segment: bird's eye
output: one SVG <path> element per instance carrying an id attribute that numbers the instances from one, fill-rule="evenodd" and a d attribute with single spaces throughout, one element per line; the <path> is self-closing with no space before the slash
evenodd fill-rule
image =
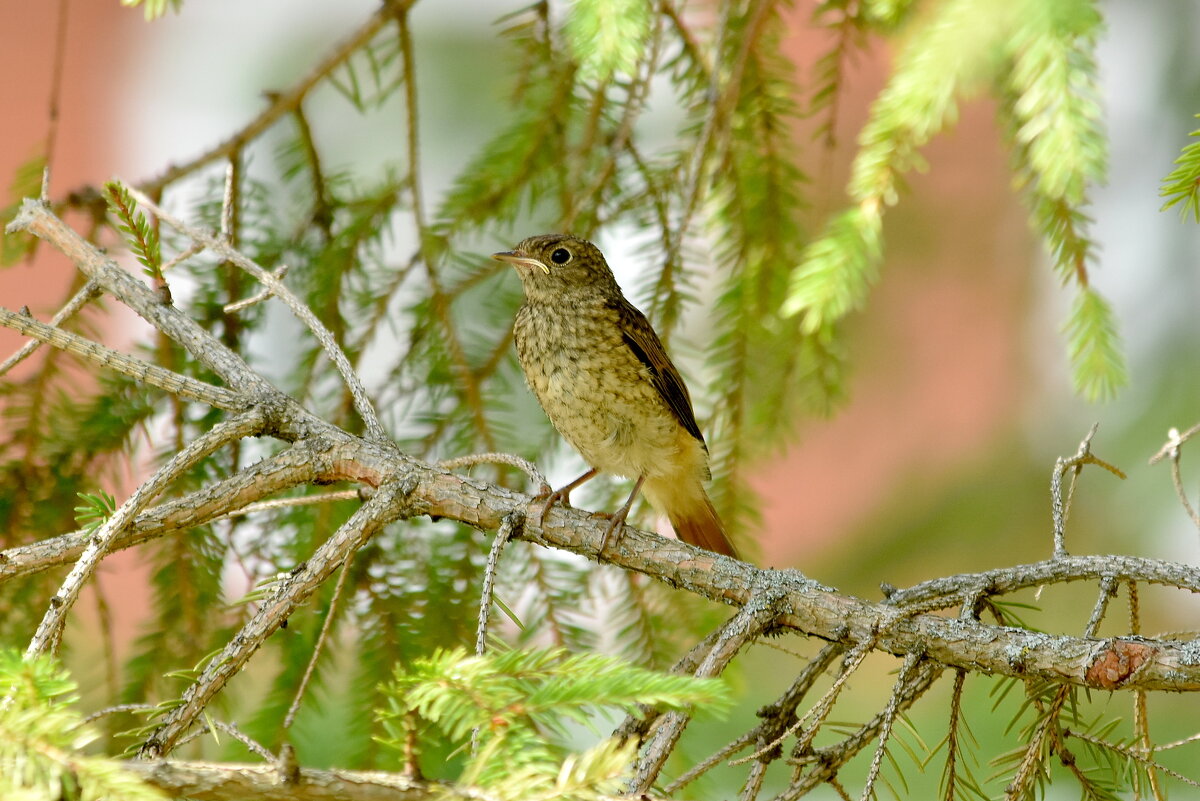
<path id="1" fill-rule="evenodd" d="M 566 248 L 561 247 L 555 249 L 550 255 L 550 260 L 557 265 L 565 265 L 571 260 L 572 256 L 571 252 Z"/>

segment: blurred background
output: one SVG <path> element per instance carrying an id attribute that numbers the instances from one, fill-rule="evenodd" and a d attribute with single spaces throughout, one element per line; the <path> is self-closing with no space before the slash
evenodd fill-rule
<path id="1" fill-rule="evenodd" d="M 1195 563 L 1200 555 L 1200 537 L 1178 505 L 1166 464 L 1146 465 L 1173 425 L 1183 429 L 1200 420 L 1200 227 L 1160 208 L 1158 189 L 1200 113 L 1200 4 L 1119 0 L 1102 4 L 1109 25 L 1098 54 L 1110 144 L 1110 183 L 1092 191 L 1093 234 L 1101 244 L 1091 280 L 1115 306 L 1132 380 L 1114 403 L 1089 404 L 1073 395 L 1062 334 L 1071 294 L 1060 287 L 1014 193 L 990 99 L 967 100 L 956 128 L 924 150 L 930 169 L 912 176 L 900 204 L 887 215 L 883 277 L 850 327 L 848 401 L 827 418 L 805 419 L 752 470 L 762 509 L 762 565 L 799 568 L 821 582 L 875 600 L 882 581 L 903 587 L 933 577 L 1039 560 L 1051 552 L 1049 480 L 1056 457 L 1072 455 L 1093 422 L 1101 423 L 1092 450 L 1127 473 L 1124 482 L 1101 470 L 1084 470 L 1068 524 L 1067 547 L 1073 553 L 1122 553 Z M 262 90 L 287 87 L 375 9 L 373 1 L 188 0 L 181 11 L 150 24 L 115 2 L 0 2 L 0 176 L 11 176 L 52 129 L 50 101 L 57 36 L 67 37 L 52 157 L 51 197 L 116 176 L 134 184 L 202 152 L 235 131 L 263 107 Z M 432 199 L 503 121 L 509 76 L 494 20 L 512 8 L 500 1 L 443 0 L 418 4 L 414 19 L 422 93 L 422 135 Z M 841 207 L 855 138 L 886 75 L 892 51 L 877 40 L 851 68 L 831 148 L 814 139 L 816 121 L 800 120 L 795 136 L 814 199 L 804 224 L 812 232 Z M 382 108 L 372 121 L 350 120 L 315 132 L 346 168 L 366 175 L 378 163 L 402 160 L 399 109 Z M 34 262 L 0 271 L 0 305 L 49 313 L 67 297 L 73 270 L 44 247 Z M 119 642 L 131 640 L 149 597 L 135 554 L 111 556 L 103 574 Z M 808 85 L 815 59 L 829 47 L 829 33 L 811 24 L 814 3 L 795 3 L 789 44 L 800 86 Z M 1197 603 L 1175 592 L 1158 599 L 1146 592 L 1147 630 L 1196 630 Z M 1094 588 L 1036 599 L 1048 616 L 1040 625 L 1078 634 L 1087 618 Z M 747 661 L 745 682 L 772 696 L 775 654 L 759 649 Z M 108 317 L 109 341 L 125 348 L 144 332 L 133 319 Z M 862 713 L 877 709 L 891 683 L 881 662 L 878 691 L 855 697 Z M 1196 448 L 1184 455 L 1184 481 L 1195 496 L 1200 473 L 1188 467 Z M 0 330 L 0 354 L 19 348 L 20 338 Z M 703 302 L 688 321 L 695 330 L 704 324 Z"/>

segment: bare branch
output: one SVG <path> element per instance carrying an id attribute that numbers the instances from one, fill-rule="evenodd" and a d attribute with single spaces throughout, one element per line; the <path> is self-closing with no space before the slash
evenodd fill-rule
<path id="1" fill-rule="evenodd" d="M 499 559 L 504 548 L 513 535 L 524 523 L 524 516 L 518 512 L 514 512 L 504 518 L 492 545 L 484 571 L 476 633 L 475 650 L 476 655 L 483 655 L 486 651 L 488 623 L 494 599 L 494 589 Z"/>
<path id="2" fill-rule="evenodd" d="M 320 631 L 304 673 L 298 686 L 292 702 L 282 721 L 282 728 L 286 730 L 291 727 L 298 712 L 308 685 L 315 670 L 319 658 L 323 650 L 337 612 L 337 607 L 350 571 L 354 554 L 352 553 L 345 561 L 340 572 Z"/>
<path id="3" fill-rule="evenodd" d="M 51 319 L 49 326 L 56 327 L 74 315 L 88 302 L 101 294 L 99 286 L 94 282 L 89 280 Z M 34 352 L 42 343 L 38 339 L 27 343 L 0 365 L 0 376 L 4 375 Z"/>
<path id="4" fill-rule="evenodd" d="M 268 382 L 249 367 L 242 358 L 227 348 L 214 336 L 174 306 L 163 302 L 160 296 L 81 237 L 40 202 L 26 199 L 16 217 L 6 228 L 7 232 L 26 231 L 50 243 L 65 255 L 85 274 L 103 289 L 128 306 L 157 329 L 173 339 L 235 390 L 263 396 L 272 395 L 283 398 Z"/>
<path id="5" fill-rule="evenodd" d="M 370 439 L 387 444 L 392 442 L 379 420 L 361 382 L 349 361 L 329 330 L 304 303 L 270 272 L 234 248 L 224 239 L 204 230 L 188 224 L 168 213 L 144 194 L 131 188 L 130 193 L 138 202 L 161 220 L 196 242 L 205 246 L 209 251 L 249 273 L 280 299 L 313 334 L 351 392 L 355 408 L 367 428 Z"/>
<path id="6" fill-rule="evenodd" d="M 1074 457 L 1057 459 L 1052 475 L 1051 486 L 1053 526 L 1054 533 L 1053 558 L 1062 558 L 1068 556 L 1065 546 L 1065 528 L 1078 475 L 1085 464 L 1097 464 L 1124 480 L 1125 474 L 1114 466 L 1094 456 L 1090 450 L 1091 441 L 1098 430 L 1099 423 L 1095 423 L 1086 435 Z M 1071 484 L 1064 502 L 1062 489 L 1062 479 L 1068 470 L 1072 471 Z"/>
<path id="7" fill-rule="evenodd" d="M 1154 464 L 1174 452 L 1178 451 L 1182 444 L 1200 432 L 1200 423 L 1198 423 L 1181 433 L 1175 428 L 1171 428 L 1168 433 L 1168 440 L 1149 460 L 1149 464 Z"/>
<path id="8" fill-rule="evenodd" d="M 227 478 L 141 513 L 112 538 L 107 552 L 131 547 L 165 535 L 199 526 L 225 515 L 244 510 L 250 502 L 295 486 L 319 480 L 338 480 L 337 465 L 342 450 L 303 440 L 280 453 L 262 460 Z M 78 559 L 93 536 L 85 531 L 77 531 L 0 551 L 0 582 L 40 572 Z"/>
<path id="9" fill-rule="evenodd" d="M 906 689 L 922 659 L 922 655 L 918 653 L 911 653 L 906 656 L 888 703 L 884 711 L 879 737 L 879 744 L 873 757 L 861 797 L 861 801 L 870 801 L 874 795 L 874 786 L 879 774 L 893 725 Z"/>
<path id="10" fill-rule="evenodd" d="M 27 658 L 53 649 L 68 613 L 78 597 L 83 585 L 91 576 L 107 550 L 115 534 L 125 528 L 135 515 L 181 475 L 202 459 L 228 443 L 261 431 L 265 418 L 261 410 L 251 409 L 229 420 L 219 423 L 176 454 L 133 494 L 97 531 L 54 597 L 25 653 Z"/>
<path id="11" fill-rule="evenodd" d="M 778 587 L 768 587 L 764 591 L 752 595 L 741 609 L 721 628 L 718 638 L 694 673 L 699 677 L 718 676 L 742 648 L 772 625 L 780 610 L 783 596 Z M 683 712 L 673 711 L 666 714 L 649 745 L 638 761 L 628 787 L 629 793 L 648 793 L 679 739 L 691 716 Z"/>
<path id="12" fill-rule="evenodd" d="M 548 493 L 551 489 L 544 475 L 533 463 L 517 455 L 504 453 L 481 453 L 457 457 L 440 461 L 436 466 L 448 470 L 456 470 L 463 467 L 484 463 L 493 463 L 510 465 L 523 471 L 540 490 L 544 490 Z"/>
<path id="13" fill-rule="evenodd" d="M 155 758 L 169 753 L 201 714 L 211 699 L 243 666 L 250 657 L 262 644 L 330 575 L 380 529 L 388 523 L 405 515 L 413 484 L 396 482 L 383 485 L 375 495 L 367 501 L 307 560 L 293 570 L 231 641 L 209 664 L 183 695 L 181 704 L 173 708 L 140 749 L 142 758 Z"/>
<path id="14" fill-rule="evenodd" d="M 275 765 L 190 762 L 170 760 L 156 760 L 151 762 L 126 762 L 121 766 L 174 797 L 184 797 L 210 801 L 240 801 L 249 797 L 263 801 L 433 801 L 440 798 L 465 798 L 470 796 L 456 794 L 447 786 L 422 782 L 394 773 L 366 771 L 324 770 L 300 768 L 298 779 L 294 784 L 283 781 Z"/>
<path id="15" fill-rule="evenodd" d="M 171 394 L 202 402 L 224 410 L 241 411 L 250 404 L 245 397 L 227 389 L 188 377 L 112 349 L 52 325 L 47 325 L 27 316 L 0 307 L 0 324 L 75 355 L 94 365 L 114 371 L 159 388 Z M 9 360 L 18 361 L 24 349 Z"/>

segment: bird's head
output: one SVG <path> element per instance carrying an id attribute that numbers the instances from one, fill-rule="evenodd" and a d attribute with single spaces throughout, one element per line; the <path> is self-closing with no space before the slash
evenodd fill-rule
<path id="1" fill-rule="evenodd" d="M 616 281 L 600 250 L 590 242 L 574 236 L 563 234 L 544 234 L 523 239 L 513 250 L 491 254 L 493 258 L 513 265 L 522 280 L 527 297 L 533 299 L 575 293 L 592 289 L 605 289 L 616 286 Z"/>

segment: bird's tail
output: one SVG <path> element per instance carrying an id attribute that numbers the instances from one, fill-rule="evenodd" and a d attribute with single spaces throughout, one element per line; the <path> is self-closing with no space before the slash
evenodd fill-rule
<path id="1" fill-rule="evenodd" d="M 648 482 L 643 490 L 653 505 L 668 516 L 678 538 L 693 545 L 718 553 L 736 558 L 740 558 L 701 483 L 697 480 L 695 485 L 682 487 L 665 482 L 657 487 Z"/>

